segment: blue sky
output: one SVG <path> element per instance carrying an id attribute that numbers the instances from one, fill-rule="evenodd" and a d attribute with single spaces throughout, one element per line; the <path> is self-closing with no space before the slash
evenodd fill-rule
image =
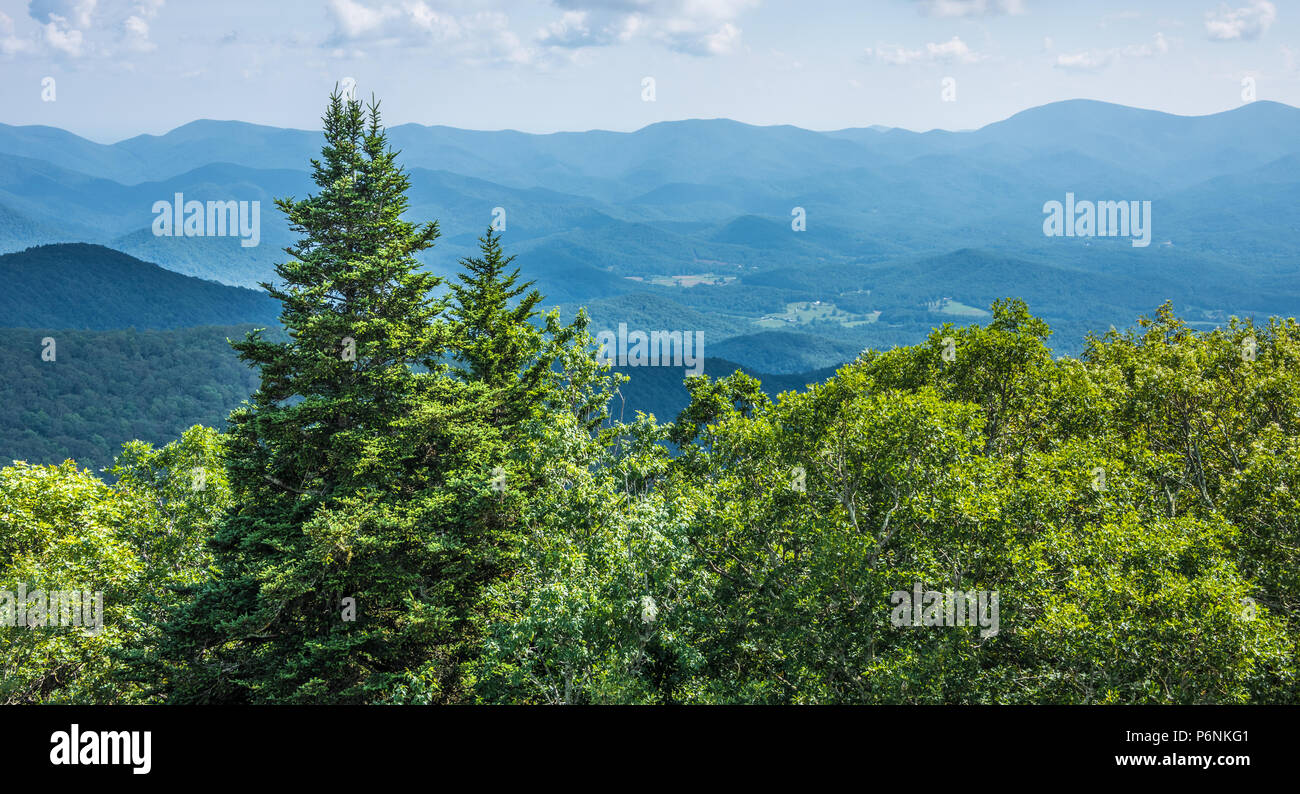
<path id="1" fill-rule="evenodd" d="M 326 94 L 335 83 L 351 77 L 363 96 L 373 91 L 383 100 L 389 125 L 406 122 L 536 132 L 594 129 L 632 130 L 663 119 L 727 117 L 751 123 L 830 129 L 878 124 L 924 130 L 974 128 L 1049 101 L 1085 97 L 1184 114 L 1213 113 L 1242 104 L 1242 79 L 1253 77 L 1256 97 L 1300 106 L 1300 2 L 1277 0 L 1129 2 L 1037 0 L 522 0 L 0 0 L 0 123 L 49 124 L 106 142 L 141 133 L 161 133 L 197 118 L 233 119 L 298 128 L 316 128 Z M 42 80 L 54 77 L 55 101 L 42 101 Z M 943 79 L 952 77 L 956 101 L 943 101 Z M 643 101 L 645 77 L 654 78 L 654 102 Z"/>

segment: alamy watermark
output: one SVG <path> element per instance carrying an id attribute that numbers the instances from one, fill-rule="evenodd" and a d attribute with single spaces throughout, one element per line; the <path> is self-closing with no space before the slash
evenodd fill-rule
<path id="1" fill-rule="evenodd" d="M 16 591 L 0 590 L 0 627 L 50 628 L 62 626 L 81 627 L 89 634 L 96 635 L 103 629 L 103 591 L 66 590 L 46 591 L 40 588 L 28 591 L 25 584 L 20 584 Z"/>
<path id="2" fill-rule="evenodd" d="M 55 766 L 70 765 L 118 765 L 131 767 L 133 774 L 148 774 L 151 770 L 151 731 L 109 731 L 81 730 L 79 724 L 73 723 L 67 731 L 54 731 L 49 738 L 52 746 L 49 756 L 50 763 Z"/>
<path id="3" fill-rule="evenodd" d="M 613 365 L 633 367 L 646 366 L 677 366 L 690 368 L 693 375 L 703 374 L 704 367 L 703 342 L 703 331 L 652 331 L 648 333 L 638 330 L 629 332 L 626 323 L 620 323 L 617 333 L 608 330 L 599 332 L 595 337 L 601 346 L 596 356 L 599 361 Z"/>
<path id="4" fill-rule="evenodd" d="M 1132 237 L 1131 246 L 1136 247 L 1148 247 L 1151 241 L 1151 201 L 1104 201 L 1076 200 L 1073 192 L 1067 192 L 1064 203 L 1054 200 L 1047 201 L 1043 206 L 1044 215 L 1043 234 L 1049 237 Z"/>
<path id="5" fill-rule="evenodd" d="M 891 624 L 896 627 L 915 626 L 980 626 L 980 637 L 993 637 L 999 632 L 999 600 L 997 591 L 943 591 L 923 590 L 922 583 L 916 583 L 912 591 L 894 591 L 891 596 L 891 602 L 894 606 L 891 615 Z"/>
<path id="6" fill-rule="evenodd" d="M 154 237 L 182 236 L 187 237 L 220 236 L 241 237 L 241 247 L 257 247 L 260 242 L 260 201 L 185 201 L 183 193 L 175 193 L 172 202 L 161 200 L 153 203 L 152 212 L 156 215 L 152 227 Z"/>

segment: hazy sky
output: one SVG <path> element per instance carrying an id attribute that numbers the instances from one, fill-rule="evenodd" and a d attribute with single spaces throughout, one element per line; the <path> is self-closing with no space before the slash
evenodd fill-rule
<path id="1" fill-rule="evenodd" d="M 818 130 L 879 124 L 917 129 L 976 127 L 1052 100 L 1085 97 L 1184 114 L 1205 114 L 1240 105 L 1243 78 L 1254 77 L 1257 97 L 1300 106 L 1300 0 L 1169 0 L 1143 3 L 1068 0 L 452 0 L 0 0 L 0 123 L 50 124 L 105 142 L 141 133 L 160 133 L 197 118 L 229 119 L 314 129 L 331 86 L 352 77 L 361 95 L 378 94 L 388 121 L 541 132 L 595 129 L 629 130 L 667 119 L 726 117 L 757 124 L 787 123 Z M 943 78 L 955 79 L 956 101 L 942 101 Z M 42 101 L 42 79 L 54 77 L 55 101 Z M 654 102 L 643 101 L 645 77 L 654 78 Z"/>

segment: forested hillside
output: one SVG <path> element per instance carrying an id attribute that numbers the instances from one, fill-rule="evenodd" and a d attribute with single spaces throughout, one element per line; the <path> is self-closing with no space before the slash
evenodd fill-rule
<path id="1" fill-rule="evenodd" d="M 0 293 L 0 324 L 9 328 L 111 329 L 124 328 L 157 329 L 274 322 L 278 308 L 263 291 L 239 288 L 181 275 L 101 246 L 80 244 L 46 245 L 0 256 L 0 282 L 7 286 Z"/>
<path id="2" fill-rule="evenodd" d="M 257 374 L 239 359 L 229 340 L 242 338 L 252 325 L 146 331 L 126 330 L 103 331 L 0 329 L 0 367 L 9 374 L 0 383 L 0 463 L 20 460 L 35 464 L 57 464 L 69 459 L 95 472 L 111 465 L 122 444 L 133 439 L 163 445 L 195 424 L 222 429 L 229 413 L 251 394 L 257 384 Z M 628 378 L 618 389 L 609 408 L 615 416 L 631 420 L 640 411 L 665 419 L 673 417 L 690 403 L 682 367 L 625 367 L 618 370 Z M 717 378 L 741 370 L 759 379 L 769 397 L 824 380 L 833 368 L 780 376 L 753 371 L 725 359 L 705 358 L 703 371 Z M 42 360 L 44 339 L 55 339 L 55 361 Z M 277 322 L 267 334 L 279 338 Z"/>
<path id="3" fill-rule="evenodd" d="M 97 470 L 111 465 L 122 444 L 135 439 L 163 445 L 196 423 L 221 428 L 228 413 L 251 393 L 257 376 L 232 353 L 228 339 L 241 338 L 252 326 L 192 327 L 165 331 L 131 330 L 101 331 L 0 329 L 0 366 L 7 375 L 0 384 L 0 460 L 56 464 L 72 458 L 81 467 Z M 45 338 L 54 340 L 54 361 L 42 359 Z"/>

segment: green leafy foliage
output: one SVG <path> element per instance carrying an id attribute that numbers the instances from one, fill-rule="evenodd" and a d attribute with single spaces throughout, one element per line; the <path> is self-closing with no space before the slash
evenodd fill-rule
<path id="1" fill-rule="evenodd" d="M 0 590 L 98 593 L 103 601 L 98 630 L 91 630 L 89 614 L 80 625 L 0 625 L 0 641 L 5 649 L 0 667 L 0 703 L 129 703 L 154 701 L 163 682 L 140 659 L 157 644 L 164 608 L 179 601 L 177 589 L 206 575 L 209 560 L 204 546 L 217 518 L 231 505 L 220 458 L 220 436 L 209 428 L 193 427 L 178 440 L 158 450 L 140 441 L 126 445 L 113 470 L 119 481 L 111 487 L 70 461 L 58 466 L 16 465 L 0 469 Z"/>

